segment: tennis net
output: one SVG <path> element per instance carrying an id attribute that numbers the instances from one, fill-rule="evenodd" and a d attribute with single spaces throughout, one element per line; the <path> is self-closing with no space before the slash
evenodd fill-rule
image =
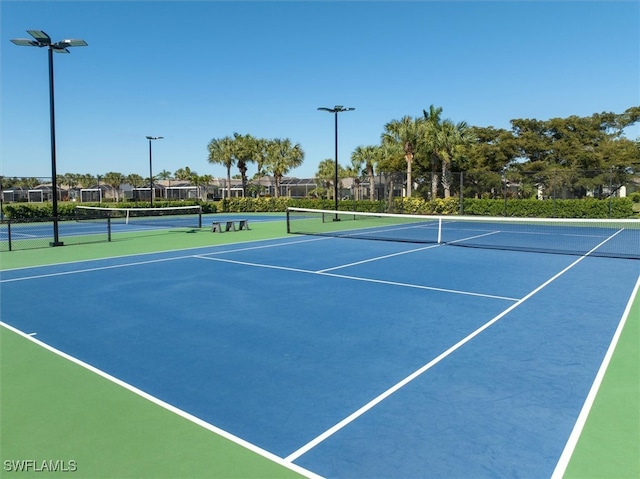
<path id="1" fill-rule="evenodd" d="M 94 220 L 92 221 L 108 220 L 112 223 L 121 223 L 135 225 L 155 227 L 168 227 L 201 228 L 202 224 L 202 208 L 198 206 L 166 207 L 160 208 L 116 208 L 104 207 L 76 206 L 76 220 Z"/>
<path id="2" fill-rule="evenodd" d="M 318 235 L 351 238 L 418 243 L 428 243 L 468 247 L 593 256 L 640 259 L 640 219 L 556 219 L 461 216 L 435 216 L 335 211 L 298 208 L 288 208 L 287 213 L 287 232 L 293 234 Z"/>

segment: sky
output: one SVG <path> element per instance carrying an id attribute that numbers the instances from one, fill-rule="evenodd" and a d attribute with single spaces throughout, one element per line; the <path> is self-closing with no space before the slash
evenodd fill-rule
<path id="1" fill-rule="evenodd" d="M 443 108 L 442 117 L 476 126 L 510 129 L 512 118 L 546 119 L 606 112 L 620 113 L 640 103 L 640 3 L 636 1 L 335 1 L 56 1 L 0 1 L 0 175 L 11 177 L 51 177 L 48 64 L 46 50 L 13 45 L 11 38 L 30 38 L 26 30 L 43 30 L 55 41 L 70 38 L 84 39 L 89 46 L 72 48 L 70 55 L 54 55 L 57 172 L 102 175 L 109 172 L 149 174 L 149 145 L 146 135 L 166 137 L 153 143 L 153 174 L 188 167 L 199 174 L 226 177 L 225 167 L 207 163 L 209 141 L 238 133 L 261 138 L 288 138 L 305 152 L 304 164 L 287 175 L 302 178 L 314 177 L 321 160 L 334 159 L 334 115 L 316 109 L 338 105 L 356 108 L 338 116 L 338 161 L 346 167 L 356 146 L 378 145 L 386 123 L 407 116 L 418 117 L 432 105 Z M 626 133 L 633 139 L 640 136 L 639 127 Z M 249 165 L 249 177 L 256 173 L 256 165 Z"/>

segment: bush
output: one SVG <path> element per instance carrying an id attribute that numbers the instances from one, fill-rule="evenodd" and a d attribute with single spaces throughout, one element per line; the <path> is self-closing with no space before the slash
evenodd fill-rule
<path id="1" fill-rule="evenodd" d="M 505 201 L 501 199 L 464 199 L 464 215 L 504 216 L 506 210 L 506 216 L 514 217 L 567 218 L 626 218 L 633 217 L 633 204 L 629 198 L 613 198 L 604 200 L 592 198 L 585 198 L 572 200 L 539 200 L 535 199 L 509 200 Z"/>
<path id="2" fill-rule="evenodd" d="M 506 215 L 511 217 L 606 218 L 627 218 L 634 217 L 634 204 L 629 196 L 625 198 L 598 199 L 590 198 L 567 200 L 507 199 L 506 204 Z M 179 201 L 180 206 L 201 205 L 203 213 L 285 212 L 288 207 L 334 210 L 334 200 L 263 197 L 258 198 L 236 198 L 226 199 L 216 202 L 202 202 L 198 200 Z M 358 200 L 345 200 L 338 202 L 339 210 L 376 213 L 385 212 L 393 212 L 409 214 L 423 214 L 454 215 L 459 214 L 460 204 L 458 198 L 424 200 L 420 198 L 395 198 L 392 204 L 382 201 Z M 4 205 L 4 212 L 7 217 L 14 219 L 23 219 L 51 217 L 53 213 L 51 203 L 12 203 Z M 463 200 L 464 215 L 501 216 L 505 215 L 505 201 L 501 199 L 468 199 Z M 78 204 L 73 202 L 60 202 L 58 205 L 59 217 L 75 218 L 75 209 Z M 150 207 L 150 202 L 129 202 L 117 204 L 123 208 L 135 208 Z M 153 206 L 159 208 L 179 205 L 174 201 L 156 201 Z M 84 202 L 82 206 L 105 206 L 99 203 L 89 204 Z"/>
<path id="3" fill-rule="evenodd" d="M 30 203 L 11 203 L 3 205 L 3 211 L 8 218 L 15 219 L 21 219 L 44 218 L 53 216 L 53 207 L 52 203 L 47 202 L 38 204 Z M 194 200 L 179 203 L 168 201 L 160 201 L 154 202 L 154 208 L 158 208 L 182 206 L 196 206 L 201 205 L 203 213 L 216 213 L 217 207 L 215 203 L 209 202 L 201 202 Z M 73 202 L 58 202 L 58 216 L 61 218 L 76 218 L 76 206 L 106 207 L 104 203 L 84 203 L 80 204 Z M 108 207 L 127 208 L 148 208 L 151 206 L 149 202 L 127 202 L 125 203 L 118 203 L 117 206 L 108 205 Z"/>

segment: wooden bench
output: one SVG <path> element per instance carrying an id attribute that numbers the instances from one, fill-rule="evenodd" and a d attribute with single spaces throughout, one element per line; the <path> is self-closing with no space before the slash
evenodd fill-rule
<path id="1" fill-rule="evenodd" d="M 221 233 L 231 231 L 244 230 L 242 229 L 250 230 L 248 220 L 229 220 L 225 221 L 221 221 L 213 222 L 211 226 L 211 232 L 217 232 Z M 238 223 L 238 227 L 236 229 L 236 223 Z"/>

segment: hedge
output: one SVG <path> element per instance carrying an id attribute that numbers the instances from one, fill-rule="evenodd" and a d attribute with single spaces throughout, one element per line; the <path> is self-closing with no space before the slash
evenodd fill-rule
<path id="1" fill-rule="evenodd" d="M 506 201 L 498 199 L 463 199 L 464 215 L 501 216 L 505 215 L 516 217 L 600 218 L 634 218 L 633 203 L 630 198 L 615 198 L 602 200 L 590 198 L 571 200 L 544 200 L 528 199 L 524 200 L 510 199 Z M 261 197 L 259 198 L 236 198 L 226 199 L 216 202 L 203 202 L 196 200 L 179 202 L 180 206 L 201 205 L 203 213 L 284 212 L 289 207 L 293 207 L 334 210 L 334 200 Z M 423 214 L 456 215 L 460 213 L 460 203 L 458 198 L 426 200 L 412 197 L 413 198 L 396 198 L 391 205 L 384 201 L 354 200 L 339 201 L 339 209 L 343 211 L 376 212 L 393 212 L 409 214 Z M 51 203 L 46 203 L 10 203 L 3 206 L 4 215 L 13 219 L 24 219 L 53 216 Z M 77 202 L 60 202 L 58 205 L 59 217 L 74 218 Z M 134 208 L 151 207 L 148 202 L 118 203 L 121 208 Z M 153 206 L 158 208 L 176 206 L 176 201 L 156 201 Z M 104 204 L 93 204 L 83 203 L 83 206 L 104 206 Z"/>

